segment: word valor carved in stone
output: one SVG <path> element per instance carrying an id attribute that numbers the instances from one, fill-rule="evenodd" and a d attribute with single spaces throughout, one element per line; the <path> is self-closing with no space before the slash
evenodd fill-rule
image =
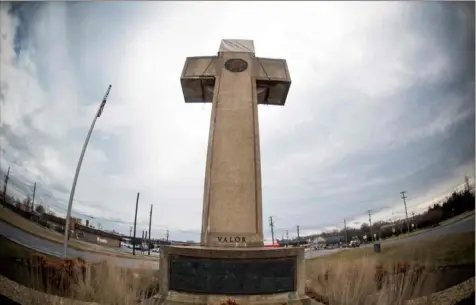
<path id="1" fill-rule="evenodd" d="M 218 236 L 217 238 L 219 242 L 224 243 L 246 243 L 246 238 L 243 236 Z"/>

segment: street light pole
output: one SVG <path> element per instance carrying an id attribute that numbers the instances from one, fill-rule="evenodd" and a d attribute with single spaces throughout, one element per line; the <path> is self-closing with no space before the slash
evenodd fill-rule
<path id="1" fill-rule="evenodd" d="M 67 250 L 69 235 L 69 229 L 71 213 L 72 205 L 76 186 L 78 177 L 87 146 L 93 130 L 97 119 L 101 116 L 104 107 L 111 88 L 112 87 L 110 84 L 100 106 L 99 107 L 95 115 L 88 133 L 78 162 L 73 182 L 69 200 L 66 218 L 65 222 L 64 235 L 64 244 L 63 255 L 65 259 L 67 256 Z"/>

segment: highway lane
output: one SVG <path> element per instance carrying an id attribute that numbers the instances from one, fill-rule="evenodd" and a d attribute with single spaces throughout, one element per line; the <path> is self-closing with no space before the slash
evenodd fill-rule
<path id="1" fill-rule="evenodd" d="M 63 252 L 63 245 L 56 243 L 34 236 L 0 221 L 0 235 L 1 235 L 17 243 L 42 253 L 53 256 L 61 257 Z M 102 260 L 107 260 L 115 265 L 127 268 L 148 268 L 158 269 L 159 261 L 155 261 L 123 258 L 111 256 L 68 248 L 67 253 L 68 258 L 80 257 L 90 262 L 98 262 Z"/>
<path id="2" fill-rule="evenodd" d="M 393 244 L 397 243 L 413 241 L 421 239 L 432 238 L 455 233 L 474 232 L 475 230 L 475 216 L 474 214 L 471 216 L 463 219 L 453 223 L 425 231 L 421 233 L 398 239 L 394 239 L 380 242 L 383 244 Z"/>

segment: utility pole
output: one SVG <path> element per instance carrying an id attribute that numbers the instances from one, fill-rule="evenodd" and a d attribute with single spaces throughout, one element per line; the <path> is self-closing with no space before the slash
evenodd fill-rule
<path id="1" fill-rule="evenodd" d="M 150 212 L 149 223 L 148 245 L 148 254 L 150 257 L 150 252 L 151 236 L 151 221 L 152 217 L 153 205 L 151 204 Z"/>
<path id="2" fill-rule="evenodd" d="M 6 194 L 8 182 L 9 179 L 10 167 L 8 167 L 7 174 L 5 176 L 3 192 L 3 205 L 6 205 L 6 198 L 7 194 Z"/>
<path id="3" fill-rule="evenodd" d="M 289 233 L 287 229 L 286 232 L 286 240 L 289 240 Z"/>
<path id="4" fill-rule="evenodd" d="M 271 229 L 272 239 L 272 244 L 274 247 L 275 242 L 274 241 L 274 227 L 273 216 L 270 216 L 269 219 L 269 224 Z"/>
<path id="5" fill-rule="evenodd" d="M 169 231 L 167 228 L 166 233 L 166 241 L 169 241 Z"/>
<path id="6" fill-rule="evenodd" d="M 297 227 L 297 239 L 299 243 L 300 236 L 300 232 L 299 229 L 300 231 L 300 226 L 299 225 L 295 226 Z"/>
<path id="7" fill-rule="evenodd" d="M 31 207 L 32 211 L 34 211 L 34 203 L 35 199 L 36 187 L 36 182 L 34 183 L 33 194 L 32 198 Z"/>
<path id="8" fill-rule="evenodd" d="M 131 225 L 130 230 L 130 235 L 129 236 L 132 242 L 132 229 L 133 229 Z"/>
<path id="9" fill-rule="evenodd" d="M 139 193 L 140 195 L 139 191 L 137 194 L 136 201 L 135 213 L 134 224 L 134 228 L 133 232 L 134 232 L 132 243 L 133 249 L 133 255 L 135 255 L 135 251 L 136 233 L 137 215 L 138 206 L 139 198 Z"/>
<path id="10" fill-rule="evenodd" d="M 143 247 L 144 239 L 144 235 L 145 231 L 143 229 L 142 231 L 141 246 L 141 253 L 143 256 L 143 249 L 144 251 Z"/>
<path id="11" fill-rule="evenodd" d="M 69 229 L 71 213 L 74 196 L 76 186 L 80 170 L 87 146 L 93 130 L 97 119 L 101 116 L 102 112 L 107 100 L 110 90 L 112 86 L 110 84 L 105 95 L 95 115 L 91 125 L 81 152 L 78 162 L 75 174 L 72 185 L 68 206 L 65 223 L 64 245 L 63 254 L 64 258 L 67 258 L 66 253 L 68 244 L 69 234 Z"/>
<path id="12" fill-rule="evenodd" d="M 369 220 L 370 236 L 371 239 L 370 240 L 372 243 L 374 240 L 373 235 L 372 224 L 371 220 L 372 210 L 368 210 Z"/>
<path id="13" fill-rule="evenodd" d="M 407 226 L 407 235 L 410 231 L 410 228 L 408 216 L 406 201 L 405 199 L 408 198 L 405 195 L 406 191 L 401 191 L 403 192 L 399 192 L 403 195 L 402 196 L 401 198 L 403 199 L 405 210 Z"/>
<path id="14" fill-rule="evenodd" d="M 347 228 L 346 225 L 346 219 L 344 219 L 344 230 L 345 238 L 346 248 L 348 244 Z"/>

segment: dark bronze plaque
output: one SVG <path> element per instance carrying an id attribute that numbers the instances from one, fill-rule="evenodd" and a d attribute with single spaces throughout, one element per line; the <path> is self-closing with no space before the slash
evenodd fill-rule
<path id="1" fill-rule="evenodd" d="M 194 258 L 182 256 L 170 257 L 169 274 L 169 289 L 175 291 L 193 293 L 220 294 L 234 295 L 267 294 L 295 291 L 296 262 L 295 258 L 275 259 L 256 259 L 252 260 L 236 259 L 214 259 Z"/>
<path id="2" fill-rule="evenodd" d="M 236 72 L 236 73 L 245 71 L 247 69 L 248 65 L 249 64 L 245 61 L 241 59 L 230 59 L 225 62 L 225 67 L 228 71 L 232 72 Z"/>

